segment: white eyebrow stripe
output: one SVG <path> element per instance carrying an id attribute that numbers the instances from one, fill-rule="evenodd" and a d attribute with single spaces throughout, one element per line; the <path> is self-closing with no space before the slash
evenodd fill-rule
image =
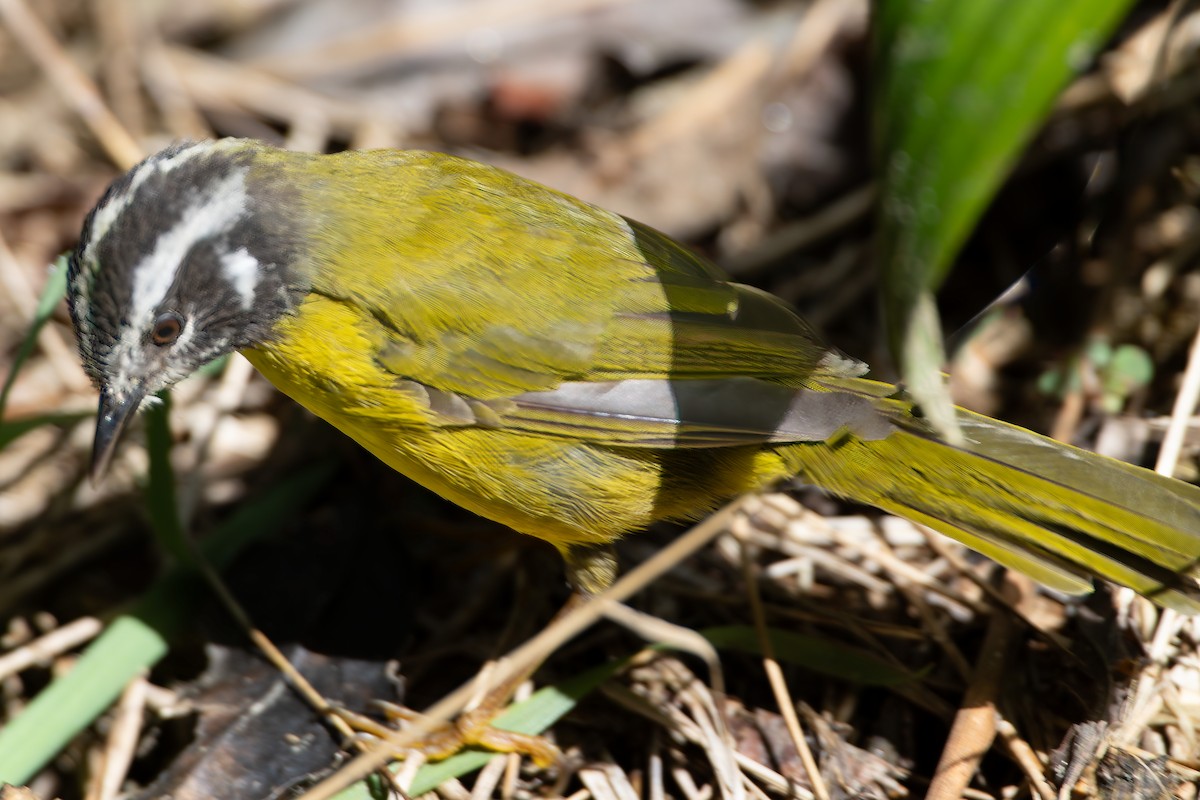
<path id="1" fill-rule="evenodd" d="M 109 198 L 108 202 L 97 210 L 91 224 L 89 241 L 83 254 L 85 261 L 94 261 L 94 251 L 107 234 L 116 220 L 121 216 L 131 203 L 142 183 L 157 170 L 150 164 L 145 164 L 132 174 L 129 183 L 119 195 Z"/>
<path id="2" fill-rule="evenodd" d="M 164 158 L 157 158 L 144 162 L 131 173 L 129 182 L 119 194 L 109 198 L 108 202 L 97 210 L 91 224 L 89 241 L 83 254 L 85 261 L 93 261 L 95 249 L 108 233 L 114 223 L 130 205 L 135 197 L 142 183 L 153 174 L 165 174 L 206 151 L 203 143 L 198 143 Z"/>
<path id="3" fill-rule="evenodd" d="M 222 255 L 220 259 L 223 273 L 231 285 L 239 295 L 243 309 L 248 311 L 252 308 L 255 296 L 255 292 L 260 276 L 260 263 L 249 252 L 245 246 L 234 251 Z"/>
<path id="4" fill-rule="evenodd" d="M 159 235 L 153 251 L 139 262 L 133 272 L 131 322 L 135 328 L 147 324 L 174 281 L 190 248 L 196 243 L 225 229 L 245 212 L 247 205 L 245 181 L 246 171 L 241 169 L 210 185 L 204 193 L 193 193 L 191 203 L 175 226 Z"/>

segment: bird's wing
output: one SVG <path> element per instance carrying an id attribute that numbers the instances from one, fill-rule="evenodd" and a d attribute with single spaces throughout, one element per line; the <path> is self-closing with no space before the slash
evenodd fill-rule
<path id="1" fill-rule="evenodd" d="M 822 384 L 822 376 L 845 378 L 861 374 L 866 368 L 824 346 L 803 321 L 778 299 L 752 288 L 726 282 L 711 264 L 651 229 L 519 179 L 497 187 L 495 173 L 470 173 L 472 166 L 458 166 L 467 173 L 449 184 L 444 198 L 434 185 L 397 237 L 405 246 L 394 248 L 396 262 L 371 274 L 391 276 L 383 285 L 355 284 L 340 276 L 338 287 L 314 287 L 321 293 L 339 293 L 368 310 L 378 327 L 376 362 L 428 410 L 431 424 L 497 426 L 634 447 L 725 446 L 768 442 L 825 440 L 844 427 L 866 437 L 884 436 L 889 426 L 866 399 Z M 472 197 L 490 190 L 503 197 L 505 211 L 451 208 L 465 179 L 478 182 Z"/>

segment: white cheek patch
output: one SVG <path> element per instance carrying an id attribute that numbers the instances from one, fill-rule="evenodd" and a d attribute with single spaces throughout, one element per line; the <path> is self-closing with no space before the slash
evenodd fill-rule
<path id="1" fill-rule="evenodd" d="M 244 246 L 230 253 L 223 254 L 220 259 L 222 270 L 225 277 L 240 297 L 242 308 L 247 311 L 252 308 L 255 296 L 255 291 L 260 277 L 260 264 L 249 252 Z"/>
<path id="2" fill-rule="evenodd" d="M 161 233 L 155 242 L 153 250 L 134 267 L 130 321 L 134 329 L 145 327 L 152 321 L 153 315 L 175 280 L 189 250 L 197 243 L 225 230 L 247 211 L 245 169 L 234 171 L 223 179 L 208 186 L 206 191 L 194 195 L 192 203 L 175 226 Z"/>

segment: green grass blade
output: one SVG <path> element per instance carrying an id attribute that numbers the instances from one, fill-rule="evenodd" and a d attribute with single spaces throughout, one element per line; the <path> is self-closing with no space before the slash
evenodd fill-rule
<path id="1" fill-rule="evenodd" d="M 33 351 L 38 335 L 66 294 L 68 261 L 67 255 L 59 256 L 51 268 L 47 282 L 37 304 L 33 321 L 19 347 L 11 368 L 0 391 L 0 419 L 3 419 L 8 397 L 21 368 Z"/>
<path id="2" fill-rule="evenodd" d="M 47 425 L 67 427 L 94 416 L 94 412 L 53 412 L 0 423 L 0 451 L 25 434 L 35 429 Z"/>
<path id="3" fill-rule="evenodd" d="M 867 651 L 818 637 L 770 628 L 768 632 L 777 660 L 799 666 L 820 674 L 864 685 L 893 686 L 916 680 L 915 676 L 881 659 Z M 757 632 L 751 626 L 722 626 L 700 630 L 701 635 L 720 650 L 730 650 L 757 655 L 762 654 Z"/>
<path id="4" fill-rule="evenodd" d="M 907 384 L 942 431 L 953 427 L 953 416 L 938 375 L 943 359 L 941 336 L 932 295 L 947 274 L 958 251 L 1069 78 L 1088 63 L 1131 6 L 1130 0 L 970 0 L 895 0 L 875 5 L 875 51 L 876 55 L 875 138 L 881 173 L 879 248 L 891 340 Z"/>
<path id="5" fill-rule="evenodd" d="M 87 649 L 73 670 L 57 679 L 0 732 L 0 783 L 23 785 L 112 703 L 130 680 L 164 656 L 171 638 L 194 623 L 194 609 L 206 592 L 199 576 L 192 571 L 180 567 L 164 575 L 152 588 L 119 617 Z M 243 506 L 199 545 L 201 551 L 216 569 L 226 565 L 244 545 L 280 530 L 285 522 L 304 508 L 319 486 L 327 480 L 332 469 L 327 465 L 311 468 L 291 477 L 267 494 Z"/>
<path id="6" fill-rule="evenodd" d="M 171 405 L 170 391 L 162 391 L 157 396 L 157 402 L 150 403 L 145 411 L 147 446 L 149 461 L 144 500 L 152 530 L 161 549 L 172 556 L 176 563 L 187 564 L 192 561 L 192 552 L 186 536 L 178 505 L 174 473 L 170 460 L 171 445 L 172 441 L 169 420 Z"/>
<path id="7" fill-rule="evenodd" d="M 0 732 L 0 784 L 25 785 L 43 765 L 57 755 L 75 734 L 106 710 L 116 699 L 129 680 L 165 654 L 167 648 L 161 633 L 135 616 L 126 616 L 116 619 L 87 650 L 68 674 L 50 684 L 28 707 Z"/>

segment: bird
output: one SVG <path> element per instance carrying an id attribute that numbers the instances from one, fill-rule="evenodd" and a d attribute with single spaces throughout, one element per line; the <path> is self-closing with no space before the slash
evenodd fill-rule
<path id="1" fill-rule="evenodd" d="M 91 473 L 102 475 L 129 420 L 148 399 L 217 357 L 239 350 L 273 385 L 405 476 L 475 513 L 551 543 L 562 553 L 571 582 L 585 595 L 600 592 L 615 579 L 614 541 L 658 521 L 697 519 L 732 497 L 795 478 L 932 528 L 1057 590 L 1082 595 L 1098 577 L 1127 586 L 1167 607 L 1199 613 L 1200 488 L 959 408 L 960 442 L 940 437 L 901 387 L 869 377 L 867 365 L 828 346 L 788 304 L 761 290 L 732 282 L 712 263 L 652 228 L 492 166 L 445 154 L 412 150 L 349 151 L 324 155 L 287 151 L 250 139 L 179 142 L 151 156 L 112 183 L 86 218 L 68 269 L 68 304 L 83 364 L 100 391 Z"/>

